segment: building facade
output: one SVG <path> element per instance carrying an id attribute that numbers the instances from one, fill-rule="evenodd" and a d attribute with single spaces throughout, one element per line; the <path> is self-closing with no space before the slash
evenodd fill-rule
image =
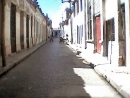
<path id="1" fill-rule="evenodd" d="M 2 10 L 0 14 L 4 16 L 3 19 L 5 19 L 0 21 L 2 25 L 0 25 L 1 29 L 3 29 L 0 33 L 1 33 L 0 35 L 2 35 L 1 40 L 4 43 L 2 44 L 1 42 L 1 46 L 4 47 L 2 53 L 4 50 L 5 56 L 7 56 L 11 54 L 19 52 L 22 50 L 33 47 L 35 45 L 43 41 L 46 41 L 47 39 L 47 28 L 51 26 L 52 25 L 47 25 L 48 19 L 49 18 L 45 16 L 38 4 L 37 0 L 1 0 L 0 3 Z"/>
<path id="2" fill-rule="evenodd" d="M 72 29 L 71 31 L 68 31 L 72 37 L 73 39 L 73 44 L 80 48 L 84 49 L 90 53 L 98 54 L 99 55 L 106 59 L 109 63 L 115 66 L 125 66 L 129 68 L 130 68 L 129 60 L 130 58 L 130 46 L 129 42 L 130 38 L 129 37 L 130 33 L 129 26 L 130 22 L 129 21 L 130 16 L 129 12 L 130 8 L 130 4 L 129 0 L 83 0 L 74 0 L 73 2 L 72 0 L 73 9 L 71 9 L 73 13 L 71 13 L 71 16 L 68 21 L 70 21 L 68 25 L 68 26 L 71 25 Z"/>

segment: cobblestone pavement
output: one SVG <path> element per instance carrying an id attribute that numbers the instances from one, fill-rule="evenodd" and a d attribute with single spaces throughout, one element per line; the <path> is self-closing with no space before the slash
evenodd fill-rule
<path id="1" fill-rule="evenodd" d="M 6 74 L 0 78 L 0 98 L 121 98 L 121 97 L 103 78 L 96 74 L 96 73 L 89 65 L 84 63 L 82 58 L 79 57 L 74 53 L 63 43 L 59 43 L 59 39 L 55 38 L 53 42 L 48 42 L 48 43 L 44 45 L 33 54 L 25 60 L 12 69 Z"/>

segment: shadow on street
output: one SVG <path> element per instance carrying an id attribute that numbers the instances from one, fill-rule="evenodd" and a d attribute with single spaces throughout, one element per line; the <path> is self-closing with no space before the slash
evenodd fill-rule
<path id="1" fill-rule="evenodd" d="M 0 82 L 0 98 L 91 98 L 91 96 L 86 92 L 84 88 L 85 84 L 83 80 L 76 72 L 81 70 L 79 69 L 93 70 L 90 66 L 83 63 L 81 58 L 76 57 L 76 54 L 75 54 L 67 47 L 65 43 L 59 43 L 59 39 L 55 37 L 53 42 L 48 42 L 48 43 L 44 45 L 33 54 L 25 60 L 19 64 L 11 70 L 5 75 L 1 77 Z M 79 72 L 82 73 L 82 72 L 83 71 Z"/>

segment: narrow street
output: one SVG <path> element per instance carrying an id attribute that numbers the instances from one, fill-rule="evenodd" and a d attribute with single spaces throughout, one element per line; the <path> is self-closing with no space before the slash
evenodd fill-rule
<path id="1" fill-rule="evenodd" d="M 88 65 L 84 63 L 83 64 L 83 59 L 79 57 L 77 57 L 75 53 L 73 53 L 71 49 L 67 47 L 65 43 L 59 43 L 59 39 L 55 38 L 53 42 L 49 42 L 44 45 L 40 48 L 34 53 L 25 60 L 12 69 L 10 71 L 0 78 L 0 98 L 122 98 L 119 93 L 114 90 L 105 80 L 101 77 Z"/>

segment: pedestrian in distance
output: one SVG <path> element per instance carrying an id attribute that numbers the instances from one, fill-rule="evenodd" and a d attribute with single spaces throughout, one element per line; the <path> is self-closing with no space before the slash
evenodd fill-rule
<path id="1" fill-rule="evenodd" d="M 69 45 L 68 33 L 67 35 L 66 33 L 66 44 Z"/>
<path id="2" fill-rule="evenodd" d="M 53 42 L 53 35 L 51 35 L 50 38 L 50 42 Z"/>

